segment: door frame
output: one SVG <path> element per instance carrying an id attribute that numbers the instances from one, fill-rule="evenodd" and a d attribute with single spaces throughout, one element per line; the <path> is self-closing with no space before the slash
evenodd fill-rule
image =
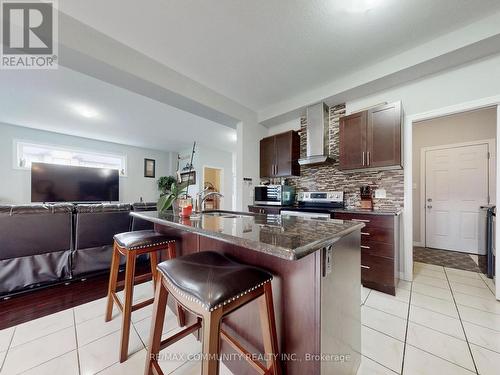
<path id="1" fill-rule="evenodd" d="M 419 245 L 426 248 L 426 239 L 427 235 L 426 230 L 426 209 L 425 211 L 426 180 L 427 176 L 426 172 L 426 154 L 428 151 L 432 151 L 463 147 L 487 144 L 490 155 L 488 162 L 488 179 L 487 183 L 488 191 L 488 198 L 491 199 L 493 182 L 491 178 L 494 174 L 495 162 L 495 139 L 487 139 L 481 140 L 435 146 L 423 147 L 420 152 L 420 231 L 420 241 Z"/>
<path id="2" fill-rule="evenodd" d="M 404 162 L 404 208 L 402 217 L 403 221 L 403 253 L 399 268 L 403 270 L 400 275 L 403 280 L 413 281 L 413 175 L 412 169 L 413 157 L 413 127 L 414 123 L 435 118 L 477 109 L 482 109 L 490 107 L 497 107 L 497 119 L 496 140 L 500 140 L 500 95 L 497 95 L 445 107 L 429 111 L 405 116 L 404 119 L 403 138 Z M 495 195 L 496 199 L 500 199 L 500 173 L 496 173 L 496 186 Z M 500 278 L 500 257 L 496 257 L 496 274 Z M 500 300 L 500 280 L 496 284 L 496 298 Z M 500 220 L 496 220 L 495 232 L 500 234 Z M 500 155 L 500 142 L 496 142 L 496 155 Z M 495 244 L 497 250 L 500 247 Z"/>
<path id="3" fill-rule="evenodd" d="M 202 167 L 202 171 L 201 190 L 199 191 L 202 191 L 204 187 L 205 177 L 205 168 L 216 169 L 220 171 L 220 192 L 223 196 L 224 194 L 225 187 L 224 180 L 224 168 L 219 166 L 207 165 L 203 165 Z"/>

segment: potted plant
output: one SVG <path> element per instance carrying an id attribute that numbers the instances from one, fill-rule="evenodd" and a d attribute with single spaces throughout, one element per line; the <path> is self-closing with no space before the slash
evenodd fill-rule
<path id="1" fill-rule="evenodd" d="M 173 184 L 177 182 L 176 178 L 172 176 L 164 176 L 159 178 L 157 183 L 158 185 L 158 189 L 161 193 L 160 192 L 161 197 L 169 192 Z"/>
<path id="2" fill-rule="evenodd" d="M 186 194 L 185 192 L 187 187 L 187 183 L 178 183 L 174 178 L 174 182 L 170 186 L 170 187 L 160 198 L 157 204 L 157 210 L 160 212 L 164 212 L 172 207 L 174 215 L 179 213 L 179 207 L 178 200 L 182 194 Z"/>

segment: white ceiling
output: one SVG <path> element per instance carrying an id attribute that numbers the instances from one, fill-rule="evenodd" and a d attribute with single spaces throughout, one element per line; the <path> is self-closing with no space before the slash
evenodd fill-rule
<path id="1" fill-rule="evenodd" d="M 229 151 L 236 151 L 236 130 L 205 119 L 77 72 L 60 66 L 58 70 L 0 70 L 0 122 L 112 142 L 166 151 L 180 151 L 192 146 L 193 141 L 209 147 Z M 75 105 L 97 111 L 97 116 L 88 119 L 75 111 Z"/>
<path id="2" fill-rule="evenodd" d="M 500 10 L 500 0 L 379 0 L 380 6 L 367 12 L 351 14 L 344 9 L 354 0 L 185 0 L 181 1 L 165 0 L 132 1 L 128 0 L 64 0 L 59 3 L 60 10 L 98 30 L 210 88 L 255 110 L 260 110 L 293 97 L 305 90 L 310 90 L 367 66 L 411 48 Z"/>

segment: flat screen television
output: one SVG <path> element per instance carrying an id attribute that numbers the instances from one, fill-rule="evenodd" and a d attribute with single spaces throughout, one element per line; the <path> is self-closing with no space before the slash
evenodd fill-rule
<path id="1" fill-rule="evenodd" d="M 119 201 L 119 177 L 118 170 L 113 169 L 60 165 L 41 163 L 32 163 L 31 174 L 31 202 L 88 202 Z"/>

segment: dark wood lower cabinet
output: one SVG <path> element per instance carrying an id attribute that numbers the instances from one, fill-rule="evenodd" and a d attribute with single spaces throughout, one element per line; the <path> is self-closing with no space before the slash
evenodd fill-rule
<path id="1" fill-rule="evenodd" d="M 279 215 L 281 210 L 281 206 L 256 206 L 250 205 L 252 206 L 248 206 L 249 211 L 253 213 L 257 213 L 269 215 Z"/>
<path id="2" fill-rule="evenodd" d="M 338 212 L 334 214 L 334 219 L 351 220 L 365 223 L 365 227 L 361 231 L 361 282 L 365 287 L 393 295 L 395 295 L 399 274 L 399 216 L 391 215 L 363 214 Z"/>
<path id="3" fill-rule="evenodd" d="M 359 361 L 358 354 L 361 346 L 361 336 L 359 330 L 359 284 L 351 281 L 353 277 L 357 279 L 361 275 L 357 266 L 359 259 L 359 232 L 354 232 L 342 238 L 334 245 L 332 262 L 334 269 L 329 275 L 323 275 L 324 251 L 317 251 L 299 260 L 291 261 L 244 248 L 222 241 L 156 224 L 155 230 L 180 239 L 177 246 L 177 256 L 208 250 L 220 252 L 240 262 L 266 269 L 274 275 L 272 285 L 278 340 L 281 356 L 282 374 L 292 375 L 315 374 L 355 374 Z M 251 353 L 262 352 L 264 348 L 257 303 L 249 303 L 224 319 L 222 327 L 245 345 Z M 221 351 L 228 359 L 223 361 L 235 375 L 252 375 L 258 373 L 247 362 L 231 356 L 236 354 L 233 348 L 222 340 Z M 330 355 L 351 355 L 350 361 L 321 360 L 321 354 Z M 195 322 L 195 316 L 186 311 L 186 325 Z M 358 338 L 353 342 L 348 341 L 353 337 Z"/>

